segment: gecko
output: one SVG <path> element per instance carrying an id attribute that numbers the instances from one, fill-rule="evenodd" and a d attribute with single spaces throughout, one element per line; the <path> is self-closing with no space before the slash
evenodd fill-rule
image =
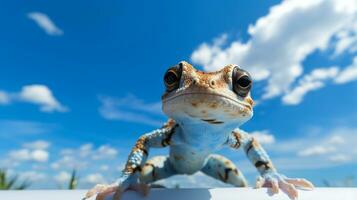
<path id="1" fill-rule="evenodd" d="M 149 190 L 149 184 L 174 175 L 183 174 L 190 175 L 200 171 L 209 176 L 237 187 L 244 187 L 249 186 L 243 174 L 232 161 L 222 155 L 214 154 L 221 148 L 228 147 L 235 149 L 243 149 L 247 157 L 261 175 L 257 180 L 256 187 L 270 187 L 273 194 L 278 193 L 280 189 L 292 199 L 298 199 L 298 188 L 313 189 L 313 184 L 304 178 L 289 178 L 277 171 L 268 155 L 256 138 L 239 128 L 243 124 L 252 118 L 254 101 L 251 96 L 253 80 L 250 74 L 239 66 L 231 64 L 224 67 L 220 70 L 215 72 L 207 72 L 196 70 L 189 62 L 182 61 L 166 71 L 163 79 L 166 90 L 162 96 L 162 109 L 169 119 L 161 128 L 152 131 L 141 136 L 136 142 L 129 155 L 124 169 L 119 179 L 110 185 L 99 184 L 87 192 L 85 198 L 97 195 L 96 200 L 102 200 L 108 195 L 114 192 L 113 199 L 118 200 L 125 191 L 130 189 L 146 195 Z M 169 156 L 157 156 L 147 160 L 150 148 L 165 148 L 169 148 Z"/>

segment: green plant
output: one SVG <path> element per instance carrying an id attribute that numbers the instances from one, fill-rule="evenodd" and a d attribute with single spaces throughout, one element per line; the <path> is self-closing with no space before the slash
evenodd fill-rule
<path id="1" fill-rule="evenodd" d="M 69 181 L 68 188 L 69 190 L 73 190 L 77 188 L 78 184 L 78 179 L 79 179 L 76 173 L 76 170 L 73 170 L 71 176 L 70 180 Z"/>
<path id="2" fill-rule="evenodd" d="M 26 180 L 19 184 L 16 184 L 17 181 L 18 183 L 18 175 L 14 175 L 13 177 L 9 178 L 6 170 L 2 169 L 0 169 L 0 190 L 23 190 L 29 187 L 32 184 L 28 181 L 26 181 Z"/>

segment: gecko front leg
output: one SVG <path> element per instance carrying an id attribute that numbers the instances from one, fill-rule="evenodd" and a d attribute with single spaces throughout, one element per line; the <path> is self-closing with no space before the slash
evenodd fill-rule
<path id="1" fill-rule="evenodd" d="M 84 199 L 89 198 L 94 195 L 97 194 L 96 200 L 102 200 L 109 194 L 114 193 L 113 199 L 119 200 L 122 193 L 127 190 L 130 189 L 136 190 L 144 195 L 148 193 L 149 189 L 148 185 L 140 182 L 140 173 L 142 168 L 145 163 L 148 156 L 149 150 L 151 147 L 162 148 L 168 146 L 170 142 L 172 136 L 177 125 L 173 120 L 169 120 L 163 127 L 141 136 L 133 147 L 121 176 L 118 180 L 113 183 L 109 185 L 98 184 L 92 189 L 87 192 Z"/>
<path id="2" fill-rule="evenodd" d="M 313 184 L 305 179 L 295 178 L 289 178 L 277 172 L 270 159 L 266 152 L 255 138 L 247 133 L 241 130 L 234 130 L 231 135 L 228 142 L 230 146 L 236 149 L 242 146 L 246 154 L 249 159 L 259 172 L 262 178 L 258 179 L 257 184 L 256 183 L 257 188 L 264 186 L 265 187 L 270 187 L 274 194 L 279 192 L 279 188 L 285 192 L 292 199 L 297 199 L 298 195 L 297 187 L 309 189 L 313 189 Z"/>

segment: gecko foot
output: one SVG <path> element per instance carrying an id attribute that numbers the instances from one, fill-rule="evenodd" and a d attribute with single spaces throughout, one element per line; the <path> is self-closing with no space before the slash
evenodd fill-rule
<path id="1" fill-rule="evenodd" d="M 297 188 L 301 189 L 305 189 L 312 190 L 314 187 L 312 183 L 305 179 L 295 178 L 288 178 L 284 176 L 277 173 L 269 173 L 265 175 L 263 176 L 265 177 L 259 177 L 256 183 L 256 188 L 265 187 L 271 188 L 271 192 L 274 194 L 278 193 L 280 189 L 289 196 L 290 199 L 294 200 L 298 198 L 298 193 Z"/>
<path id="2" fill-rule="evenodd" d="M 145 196 L 149 193 L 149 187 L 147 184 L 137 183 L 136 184 L 132 184 L 130 185 L 126 188 L 119 186 L 116 184 L 107 185 L 101 184 L 96 185 L 96 186 L 88 191 L 83 199 L 84 200 L 89 198 L 97 194 L 96 199 L 97 200 L 104 200 L 107 195 L 114 193 L 113 198 L 113 200 L 120 200 L 122 193 L 128 190 L 133 190 Z"/>

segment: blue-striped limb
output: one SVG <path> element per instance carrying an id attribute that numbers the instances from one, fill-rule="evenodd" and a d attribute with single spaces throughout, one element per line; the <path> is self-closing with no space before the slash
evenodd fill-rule
<path id="1" fill-rule="evenodd" d="M 271 187 L 273 193 L 278 193 L 279 188 L 289 195 L 290 199 L 297 199 L 298 193 L 295 187 L 301 187 L 309 189 L 313 189 L 313 184 L 308 181 L 304 179 L 296 178 L 289 178 L 283 175 L 278 173 L 267 153 L 255 138 L 242 130 L 238 129 L 233 131 L 229 138 L 228 143 L 232 148 L 237 149 L 241 147 L 243 148 L 248 158 L 251 162 L 256 168 L 259 172 L 261 176 L 258 179 L 256 185 L 258 188 L 263 186 L 267 187 Z"/>
<path id="2" fill-rule="evenodd" d="M 139 178 L 142 170 L 147 159 L 150 148 L 162 148 L 168 146 L 170 142 L 172 136 L 175 131 L 176 123 L 172 120 L 170 120 L 161 128 L 153 131 L 143 135 L 139 138 L 132 149 L 130 153 L 125 167 L 120 178 L 114 183 L 109 185 L 99 184 L 92 189 L 87 192 L 84 199 L 90 198 L 92 195 L 98 194 L 95 200 L 102 200 L 109 194 L 114 192 L 114 199 L 119 199 L 121 194 L 126 190 L 129 189 L 135 190 L 144 195 L 148 193 L 149 189 L 147 185 L 140 182 Z"/>

